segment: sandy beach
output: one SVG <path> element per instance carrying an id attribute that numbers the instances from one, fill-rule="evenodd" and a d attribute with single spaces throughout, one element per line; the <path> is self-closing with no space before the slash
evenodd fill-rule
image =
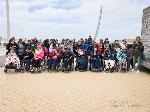
<path id="1" fill-rule="evenodd" d="M 40 74 L 20 73 L 14 73 L 13 71 L 7 74 L 3 73 L 3 68 L 0 68 L 0 112 L 150 112 L 150 74 L 141 72 L 138 74 L 134 72 L 124 73 L 111 73 L 113 74 L 105 73 L 81 72 L 62 73 L 63 72 L 56 73 L 52 73 L 44 72 Z M 0 66 L 3 67 L 5 58 L 5 48 L 1 48 L 0 59 Z"/>
<path id="2" fill-rule="evenodd" d="M 44 72 L 40 74 L 20 73 L 9 73 L 7 74 L 3 73 L 3 68 L 1 68 L 0 71 L 1 72 L 0 77 L 0 112 L 150 112 L 150 75 L 147 73 L 118 73 L 108 74 L 104 73 L 82 72 L 74 72 L 66 74 L 61 72 L 59 73 L 52 73 Z"/>

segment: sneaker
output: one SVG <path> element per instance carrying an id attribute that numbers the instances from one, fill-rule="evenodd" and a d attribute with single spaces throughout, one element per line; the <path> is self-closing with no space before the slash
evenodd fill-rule
<path id="1" fill-rule="evenodd" d="M 130 70 L 133 72 L 134 72 L 134 69 Z"/>
<path id="2" fill-rule="evenodd" d="M 137 70 L 137 74 L 138 73 L 141 71 Z"/>

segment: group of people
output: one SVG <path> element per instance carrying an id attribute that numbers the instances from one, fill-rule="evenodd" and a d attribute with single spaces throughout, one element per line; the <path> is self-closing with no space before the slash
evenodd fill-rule
<path id="1" fill-rule="evenodd" d="M 15 37 L 12 37 L 6 47 L 7 51 L 6 56 L 5 66 L 5 70 L 3 71 L 7 72 L 9 68 L 10 69 L 15 69 L 18 73 L 19 71 L 36 72 L 42 72 L 43 70 L 54 71 L 58 71 L 62 70 L 63 72 L 67 72 L 75 70 L 82 71 L 91 70 L 89 71 L 100 72 L 98 71 L 113 72 L 117 71 L 123 72 L 132 71 L 136 70 L 138 73 L 140 69 L 141 59 L 142 61 L 144 54 L 143 56 L 144 47 L 140 37 L 138 36 L 132 44 L 127 42 L 124 38 L 120 44 L 118 40 L 116 40 L 112 43 L 110 43 L 108 38 L 104 39 L 106 40 L 101 39 L 97 44 L 90 36 L 86 39 L 81 38 L 80 40 L 76 41 L 77 40 L 64 39 L 60 42 L 56 39 L 46 39 L 42 42 L 41 40 L 37 40 L 36 38 L 29 40 L 25 41 L 21 39 L 20 38 L 18 42 L 16 42 Z"/>

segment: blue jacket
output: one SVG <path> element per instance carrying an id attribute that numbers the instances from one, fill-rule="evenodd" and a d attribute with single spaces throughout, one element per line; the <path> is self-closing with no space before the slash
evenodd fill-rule
<path id="1" fill-rule="evenodd" d="M 122 52 L 123 53 L 119 52 L 118 51 L 116 58 L 119 60 L 126 60 L 127 56 L 126 54 Z"/>
<path id="2" fill-rule="evenodd" d="M 84 51 L 90 52 L 92 47 L 89 43 L 84 43 L 83 48 L 84 49 L 86 50 Z"/>

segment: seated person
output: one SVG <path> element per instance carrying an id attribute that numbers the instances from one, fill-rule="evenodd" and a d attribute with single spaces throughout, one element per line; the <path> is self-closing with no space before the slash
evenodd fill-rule
<path id="1" fill-rule="evenodd" d="M 11 49 L 10 47 L 10 52 L 7 54 L 5 63 L 5 67 L 10 65 L 11 64 L 15 65 L 17 70 L 19 70 L 20 66 L 20 62 L 19 58 L 18 58 L 16 53 L 15 52 L 15 48 L 13 46 Z"/>

